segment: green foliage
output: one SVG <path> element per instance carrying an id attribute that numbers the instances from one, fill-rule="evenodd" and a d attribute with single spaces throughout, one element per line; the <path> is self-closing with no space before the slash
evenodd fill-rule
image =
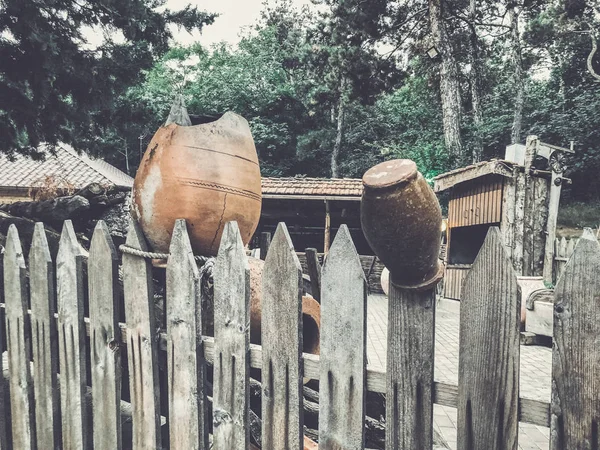
<path id="1" fill-rule="evenodd" d="M 54 145 L 59 141 L 84 145 L 93 151 L 110 134 L 120 134 L 122 130 L 114 127 L 113 117 L 132 107 L 118 104 L 118 99 L 127 87 L 140 81 L 140 70 L 151 66 L 159 55 L 168 50 L 168 41 L 171 36 L 168 25 L 175 24 L 191 30 L 213 22 L 214 16 L 189 7 L 177 12 L 156 10 L 165 2 L 158 0 L 77 0 L 3 0 L 0 4 L 0 99 L 0 151 L 9 152 L 34 153 L 41 141 Z M 86 42 L 85 30 L 106 36 L 96 49 Z"/>

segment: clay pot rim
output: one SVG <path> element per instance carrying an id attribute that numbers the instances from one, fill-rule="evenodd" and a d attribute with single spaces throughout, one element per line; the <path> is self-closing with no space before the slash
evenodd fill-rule
<path id="1" fill-rule="evenodd" d="M 228 117 L 232 117 L 246 125 L 249 129 L 249 125 L 246 119 L 242 116 L 230 110 L 223 113 L 217 118 L 214 120 L 194 125 L 185 126 L 175 123 L 171 123 L 165 126 L 163 124 L 163 128 L 184 128 L 188 129 L 193 128 L 200 128 L 205 127 L 212 126 L 217 123 Z"/>
<path id="2" fill-rule="evenodd" d="M 427 280 L 415 285 L 402 285 L 394 281 L 391 272 L 389 278 L 389 284 L 401 289 L 411 291 L 422 291 L 433 288 L 441 281 L 444 276 L 445 268 L 444 264 L 438 259 L 438 264 L 437 271 L 434 275 Z"/>
<path id="3" fill-rule="evenodd" d="M 365 188 L 376 190 L 385 189 L 402 185 L 407 183 L 419 177 L 419 172 L 415 162 L 409 159 L 396 159 L 382 162 L 372 167 L 366 171 L 362 178 L 362 183 Z M 382 166 L 385 164 L 395 163 L 400 161 L 410 163 L 406 165 L 410 168 L 400 173 L 389 181 L 375 184 L 371 182 L 367 181 L 367 177 L 377 171 Z"/>

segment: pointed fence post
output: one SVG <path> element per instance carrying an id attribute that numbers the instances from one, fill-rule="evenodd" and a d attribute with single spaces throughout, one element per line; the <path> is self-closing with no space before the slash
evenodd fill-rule
<path id="1" fill-rule="evenodd" d="M 36 448 L 33 400 L 33 388 L 30 370 L 30 364 L 31 356 L 28 343 L 29 339 L 26 335 L 27 305 L 26 268 L 21 245 L 17 229 L 14 224 L 11 224 L 7 233 L 6 246 L 4 258 L 4 277 L 6 312 L 8 362 L 13 449 L 26 450 Z"/>
<path id="2" fill-rule="evenodd" d="M 462 450 L 517 450 L 518 440 L 519 358 L 520 299 L 516 275 L 505 249 L 499 229 L 493 226 L 489 231 L 482 247 L 464 283 L 461 301 L 458 406 L 458 434 L 457 449 Z"/>
<path id="3" fill-rule="evenodd" d="M 161 449 L 160 408 L 157 345 L 157 334 L 153 294 L 151 264 L 149 260 L 125 253 L 123 257 L 123 279 L 125 299 L 125 314 L 127 326 L 128 365 L 129 369 L 132 415 L 132 449 Z M 148 247 L 140 227 L 135 221 L 131 220 L 125 245 L 144 251 L 148 251 Z"/>
<path id="4" fill-rule="evenodd" d="M 262 321 L 262 386 L 263 390 L 262 403 L 262 448 L 289 450 L 301 448 L 303 440 L 302 378 L 303 372 L 301 355 L 302 349 L 302 270 L 286 227 L 284 223 L 279 223 L 267 256 L 263 273 Z"/>
<path id="5" fill-rule="evenodd" d="M 433 444 L 433 382 L 435 331 L 435 288 L 418 291 L 404 289 L 394 284 L 390 276 L 389 290 L 388 327 L 386 418 L 386 448 L 403 450 L 416 449 L 431 449 Z"/>
<path id="6" fill-rule="evenodd" d="M 185 220 L 180 219 L 175 222 L 166 271 L 167 307 L 167 333 L 170 440 L 170 448 L 174 450 L 183 449 L 208 449 L 208 430 L 205 423 L 206 414 L 205 383 L 205 365 L 202 341 L 200 297 L 200 275 L 192 251 Z"/>
<path id="7" fill-rule="evenodd" d="M 91 448 L 91 432 L 88 428 L 89 420 L 86 407 L 85 396 L 87 389 L 86 358 L 86 332 L 84 324 L 84 281 L 83 270 L 85 262 L 85 254 L 78 241 L 71 221 L 67 220 L 63 225 L 57 257 L 57 300 L 58 318 L 57 322 L 59 342 L 59 358 L 61 375 L 60 380 L 63 450 L 79 450 Z"/>
<path id="8" fill-rule="evenodd" d="M 365 275 L 348 229 L 346 225 L 342 225 L 337 233 L 323 268 L 322 282 L 320 364 L 319 427 L 319 449 L 324 450 L 364 450 L 364 431 L 366 380 L 366 359 L 367 287 Z"/>
<path id="9" fill-rule="evenodd" d="M 598 337 L 600 333 L 600 246 L 591 229 L 586 228 L 567 264 L 555 290 L 551 414 L 551 450 L 590 449 L 599 449 L 600 407 L 598 403 L 600 380 L 600 349 L 598 345 Z"/>
<path id="10" fill-rule="evenodd" d="M 249 443 L 249 424 L 248 420 L 249 398 L 249 357 L 250 285 L 249 266 L 237 223 L 231 221 L 225 225 L 215 266 L 214 279 L 214 320 L 215 342 L 213 415 L 213 450 L 247 450 Z"/>
<path id="11" fill-rule="evenodd" d="M 36 429 L 36 436 L 39 448 L 56 449 L 61 447 L 61 432 L 60 395 L 58 387 L 58 336 L 55 316 L 55 275 L 49 247 L 43 223 L 39 222 L 35 224 L 29 256 L 31 317 L 33 360 L 33 374 L 35 401 Z"/>
<path id="12" fill-rule="evenodd" d="M 107 226 L 103 221 L 98 221 L 92 236 L 88 267 L 90 331 L 91 339 L 91 371 L 93 414 L 93 430 L 94 450 L 121 450 L 122 446 L 120 407 L 121 395 L 121 354 L 120 350 L 121 332 L 118 321 L 119 314 L 118 305 L 119 296 L 118 287 L 118 256 Z"/>

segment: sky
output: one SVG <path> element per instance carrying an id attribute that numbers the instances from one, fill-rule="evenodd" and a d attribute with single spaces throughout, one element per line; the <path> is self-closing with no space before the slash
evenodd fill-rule
<path id="1" fill-rule="evenodd" d="M 174 40 L 181 44 L 190 44 L 197 41 L 206 46 L 219 42 L 225 41 L 235 46 L 239 41 L 239 33 L 245 27 L 251 27 L 259 19 L 264 0 L 167 0 L 166 7 L 172 10 L 180 10 L 188 4 L 196 5 L 199 9 L 221 14 L 213 24 L 205 27 L 202 34 L 196 32 L 192 35 L 186 31 L 174 29 Z M 291 0 L 298 7 L 311 4 L 310 0 Z"/>

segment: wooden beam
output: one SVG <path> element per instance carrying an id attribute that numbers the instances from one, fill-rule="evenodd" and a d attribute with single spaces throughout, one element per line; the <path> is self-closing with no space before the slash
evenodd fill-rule
<path id="1" fill-rule="evenodd" d="M 317 250 L 313 248 L 308 248 L 305 250 L 306 262 L 307 266 L 311 283 L 311 292 L 313 297 L 320 303 L 321 299 L 321 266 L 319 262 Z"/>
<path id="2" fill-rule="evenodd" d="M 552 177 L 550 185 L 550 190 L 548 206 L 548 215 L 546 227 L 546 235 L 543 270 L 543 279 L 546 284 L 551 284 L 553 281 L 553 266 L 554 244 L 556 233 L 557 218 L 558 214 L 562 184 L 561 182 L 562 172 L 558 173 L 552 171 Z"/>
<path id="3" fill-rule="evenodd" d="M 331 226 L 330 221 L 330 214 L 329 201 L 325 199 L 325 219 L 324 242 L 324 253 L 327 254 L 329 250 L 330 244 L 330 230 Z"/>
<path id="4" fill-rule="evenodd" d="M 360 202 L 361 198 L 360 196 L 337 196 L 315 195 L 296 195 L 290 194 L 286 195 L 274 194 L 263 194 L 262 196 L 263 200 L 266 199 L 295 200 L 308 200 L 331 201 L 349 201 Z"/>

